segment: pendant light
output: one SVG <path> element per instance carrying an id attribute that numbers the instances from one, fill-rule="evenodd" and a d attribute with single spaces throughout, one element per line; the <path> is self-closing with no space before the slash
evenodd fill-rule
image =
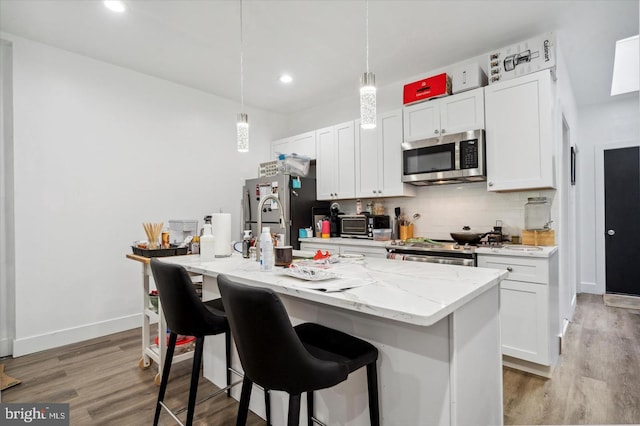
<path id="1" fill-rule="evenodd" d="M 237 148 L 238 152 L 249 152 L 249 131 L 248 114 L 244 113 L 243 83 L 243 27 L 242 0 L 240 0 L 240 89 L 241 111 L 237 116 Z"/>
<path id="2" fill-rule="evenodd" d="M 366 46 L 366 72 L 361 76 L 360 93 L 360 103 L 361 127 L 364 129 L 372 129 L 376 127 L 376 98 L 375 75 L 369 71 L 369 13 L 368 0 L 365 1 Z"/>

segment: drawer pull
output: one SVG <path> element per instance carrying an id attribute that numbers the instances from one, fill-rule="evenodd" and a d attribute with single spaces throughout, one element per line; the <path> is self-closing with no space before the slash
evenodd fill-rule
<path id="1" fill-rule="evenodd" d="M 506 269 L 508 270 L 506 271 L 512 272 L 513 270 L 514 269 L 510 266 L 509 265 Z"/>

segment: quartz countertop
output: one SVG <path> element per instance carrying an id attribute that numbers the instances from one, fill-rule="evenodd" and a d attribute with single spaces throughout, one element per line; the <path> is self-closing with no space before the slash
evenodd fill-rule
<path id="1" fill-rule="evenodd" d="M 543 258 L 547 258 L 554 254 L 557 250 L 557 246 L 539 246 L 517 245 L 513 245 L 505 244 L 502 248 L 486 247 L 479 247 L 475 249 L 475 253 L 480 254 L 485 254 L 505 256 L 532 257 Z"/>
<path id="2" fill-rule="evenodd" d="M 191 272 L 215 277 L 219 274 L 225 274 L 244 284 L 270 288 L 278 293 L 349 310 L 421 326 L 431 326 L 500 282 L 508 273 L 502 270 L 415 262 L 402 262 L 393 260 L 368 258 L 364 259 L 346 258 L 330 265 L 330 271 L 340 276 L 331 284 L 340 284 L 339 280 L 344 280 L 346 287 L 350 281 L 361 286 L 335 292 L 330 292 L 308 288 L 309 283 L 318 284 L 285 275 L 283 268 L 276 268 L 269 272 L 260 272 L 258 262 L 242 258 L 239 254 L 234 253 L 231 257 L 204 261 L 197 255 L 180 256 L 161 258 L 164 262 L 180 264 Z"/>

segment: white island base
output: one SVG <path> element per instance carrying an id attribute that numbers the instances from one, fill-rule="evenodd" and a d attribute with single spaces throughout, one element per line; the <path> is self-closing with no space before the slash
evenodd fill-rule
<path id="1" fill-rule="evenodd" d="M 381 424 L 390 426 L 455 425 L 495 425 L 503 423 L 502 398 L 502 379 L 498 307 L 498 286 L 495 286 L 431 326 L 420 326 L 352 311 L 280 294 L 294 325 L 303 322 L 316 322 L 367 340 L 379 349 L 378 363 Z M 315 417 L 327 425 L 369 425 L 366 369 L 360 369 L 350 375 L 347 381 L 331 388 L 315 392 Z M 224 339 L 217 336 L 205 340 L 204 376 L 220 387 L 225 385 Z M 273 425 L 285 425 L 288 400 L 286 393 L 271 391 L 271 413 Z M 254 385 L 250 409 L 264 418 L 265 413 L 263 393 Z M 218 295 L 216 278 L 205 276 L 203 290 L 205 297 L 212 298 Z M 306 397 L 302 396 L 301 425 L 306 425 Z M 236 370 L 243 371 L 234 348 L 232 364 Z M 231 392 L 239 400 L 240 386 Z"/>

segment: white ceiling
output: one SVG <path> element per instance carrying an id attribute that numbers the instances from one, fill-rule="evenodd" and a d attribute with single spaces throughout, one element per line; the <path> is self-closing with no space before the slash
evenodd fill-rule
<path id="1" fill-rule="evenodd" d="M 547 31 L 558 31 L 578 106 L 608 101 L 616 40 L 638 34 L 639 0 L 447 0 L 371 0 L 369 4 L 370 68 L 375 73 L 378 86 L 400 81 L 518 42 Z M 124 14 L 112 13 L 96 0 L 0 0 L 0 30 L 235 100 L 239 102 L 240 0 L 125 0 L 129 10 Z M 245 104 L 286 114 L 357 93 L 359 75 L 365 70 L 365 0 L 243 0 Z M 283 86 L 277 79 L 286 70 L 296 79 L 290 86 Z"/>

